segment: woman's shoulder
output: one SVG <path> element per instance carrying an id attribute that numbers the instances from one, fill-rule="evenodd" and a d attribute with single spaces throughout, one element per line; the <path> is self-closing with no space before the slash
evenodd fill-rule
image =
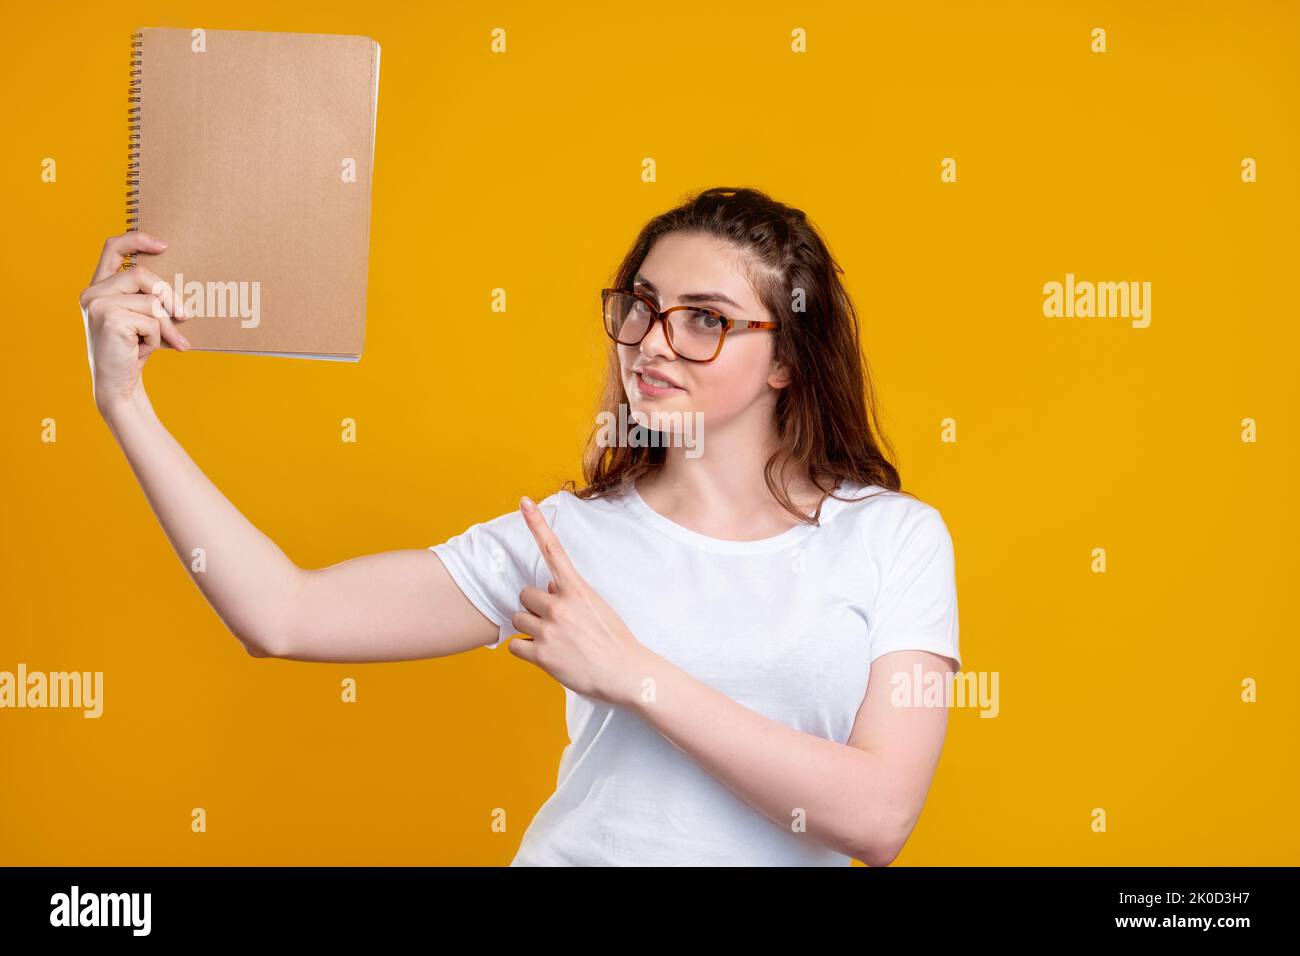
<path id="1" fill-rule="evenodd" d="M 865 533 L 869 532 L 869 540 L 878 541 L 892 537 L 904 537 L 916 532 L 943 535 L 947 534 L 946 524 L 938 507 L 911 494 L 868 483 L 845 481 L 836 492 L 841 516 L 846 516 Z"/>
<path id="2" fill-rule="evenodd" d="M 580 495 L 567 488 L 561 488 L 538 503 L 555 508 L 558 513 L 579 513 L 587 515 L 605 514 L 620 510 L 625 506 L 629 491 L 610 490 L 598 495 Z"/>

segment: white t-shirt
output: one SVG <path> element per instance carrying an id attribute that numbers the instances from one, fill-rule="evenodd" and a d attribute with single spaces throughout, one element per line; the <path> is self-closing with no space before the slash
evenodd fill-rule
<path id="1" fill-rule="evenodd" d="M 765 716 L 810 734 L 846 744 L 866 691 L 871 661 L 889 651 L 920 648 L 950 658 L 960 670 L 954 555 L 950 534 L 938 510 L 919 500 L 875 486 L 842 482 L 836 494 L 864 501 L 824 500 L 819 527 L 801 523 L 774 537 L 746 542 L 718 539 L 687 529 L 650 508 L 635 490 L 618 499 L 581 499 L 564 490 L 538 503 L 579 574 L 609 603 L 641 643 L 703 682 Z M 569 743 L 561 755 L 556 788 L 524 833 L 514 865 L 850 865 L 850 857 L 759 813 L 633 712 L 565 689 Z M 431 547 L 470 601 L 501 629 L 494 648 L 517 632 L 510 621 L 525 585 L 545 589 L 552 576 L 517 508 Z"/>

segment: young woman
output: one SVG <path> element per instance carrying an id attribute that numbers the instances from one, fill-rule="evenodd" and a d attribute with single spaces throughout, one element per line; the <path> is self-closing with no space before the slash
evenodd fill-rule
<path id="1" fill-rule="evenodd" d="M 610 359 L 604 410 L 649 425 L 638 440 L 591 440 L 581 489 L 564 488 L 431 547 L 360 556 L 320 570 L 300 568 L 244 518 L 196 466 L 155 415 L 140 379 L 143 362 L 164 343 L 183 350 L 183 308 L 143 265 L 121 270 L 126 254 L 161 252 L 161 240 L 135 231 L 110 239 L 82 302 L 97 406 L 121 446 L 168 537 L 182 558 L 201 543 L 210 559 L 195 581 L 229 629 L 254 656 L 309 661 L 392 661 L 439 657 L 507 640 L 511 653 L 545 670 L 565 687 L 570 742 L 561 756 L 557 788 L 528 827 L 512 865 L 806 865 L 889 864 L 917 823 L 942 748 L 947 710 L 918 703 L 920 686 L 960 667 L 953 545 L 940 512 L 907 493 L 884 454 L 854 309 L 826 245 L 803 213 L 750 189 L 709 189 L 646 224 L 602 296 Z"/>

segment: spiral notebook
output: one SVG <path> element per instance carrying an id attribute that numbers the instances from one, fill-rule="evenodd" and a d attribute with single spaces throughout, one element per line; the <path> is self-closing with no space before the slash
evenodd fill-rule
<path id="1" fill-rule="evenodd" d="M 379 44 L 366 36 L 146 27 L 132 35 L 127 225 L 167 240 L 165 252 L 137 257 L 183 300 L 188 318 L 179 325 L 194 350 L 358 361 L 363 348 L 368 270 L 370 202 L 378 94 Z"/>

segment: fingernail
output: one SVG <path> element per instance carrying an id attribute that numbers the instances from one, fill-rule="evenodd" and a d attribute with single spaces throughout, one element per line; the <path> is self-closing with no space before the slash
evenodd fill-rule
<path id="1" fill-rule="evenodd" d="M 191 346 L 188 340 L 182 336 L 178 336 L 178 339 L 182 345 L 184 349 L 188 350 Z"/>
<path id="2" fill-rule="evenodd" d="M 535 507 L 534 503 L 531 498 L 526 495 L 522 497 L 521 502 L 525 510 L 531 510 Z"/>
<path id="3" fill-rule="evenodd" d="M 158 239 L 153 240 L 159 245 L 165 247 L 168 245 L 166 241 Z"/>

